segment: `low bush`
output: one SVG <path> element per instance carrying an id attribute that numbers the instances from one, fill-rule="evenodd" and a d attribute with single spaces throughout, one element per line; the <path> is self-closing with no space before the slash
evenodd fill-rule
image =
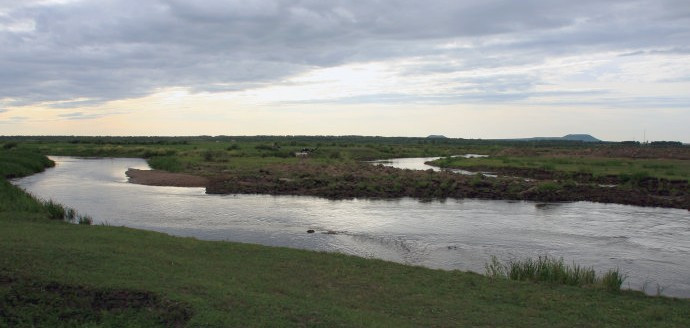
<path id="1" fill-rule="evenodd" d="M 49 201 L 44 202 L 44 206 L 48 213 L 50 219 L 55 220 L 61 220 L 65 219 L 66 215 L 66 212 L 65 208 L 61 205 L 52 201 L 53 200 L 49 200 Z"/>
<path id="2" fill-rule="evenodd" d="M 91 225 L 93 222 L 93 218 L 87 215 L 83 215 L 85 216 L 79 216 L 78 220 L 78 224 L 83 225 Z"/>
<path id="3" fill-rule="evenodd" d="M 164 170 L 171 172 L 179 172 L 183 170 L 183 166 L 180 160 L 173 156 L 156 156 L 148 159 L 147 162 L 153 169 Z"/>
<path id="4" fill-rule="evenodd" d="M 545 182 L 538 185 L 537 186 L 537 191 L 541 193 L 547 193 L 554 192 L 561 189 L 563 187 L 562 186 L 555 182 Z"/>

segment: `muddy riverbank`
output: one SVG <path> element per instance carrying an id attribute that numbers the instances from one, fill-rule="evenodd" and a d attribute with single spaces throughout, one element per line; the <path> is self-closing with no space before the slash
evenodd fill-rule
<path id="1" fill-rule="evenodd" d="M 690 209 L 690 195 L 686 189 L 681 188 L 671 193 L 657 192 L 652 181 L 647 182 L 641 187 L 626 185 L 602 185 L 598 183 L 582 183 L 570 180 L 533 180 L 516 177 L 501 177 L 493 178 L 480 175 L 470 176 L 446 172 L 407 170 L 360 163 L 356 164 L 319 166 L 307 165 L 284 165 L 268 167 L 253 175 L 226 175 L 210 178 L 206 193 L 215 194 L 236 194 L 306 195 L 336 199 L 359 198 L 391 198 L 410 197 L 422 199 L 454 198 L 458 199 L 467 198 L 544 201 L 587 201 L 633 205 Z"/>
<path id="2" fill-rule="evenodd" d="M 499 177 L 489 177 L 482 175 L 465 175 L 442 171 L 401 169 L 387 166 L 362 163 L 319 164 L 306 161 L 295 164 L 281 164 L 265 166 L 252 172 L 217 172 L 206 177 L 155 170 L 129 169 L 126 173 L 130 183 L 159 186 L 194 187 L 205 187 L 208 194 L 259 194 L 316 196 L 331 199 L 369 198 L 384 199 L 410 197 L 421 199 L 464 198 L 545 201 L 588 201 L 631 205 L 690 209 L 690 192 L 686 181 L 668 181 L 663 179 L 645 178 L 635 182 L 623 181 L 617 177 L 595 177 L 585 174 L 568 175 L 544 170 L 504 168 L 497 172 Z M 473 168 L 485 172 L 491 168 Z"/>

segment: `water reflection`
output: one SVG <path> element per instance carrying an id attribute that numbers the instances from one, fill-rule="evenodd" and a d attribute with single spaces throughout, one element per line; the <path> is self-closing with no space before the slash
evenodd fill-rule
<path id="1" fill-rule="evenodd" d="M 43 173 L 13 181 L 33 194 L 46 199 L 50 198 L 94 217 L 97 222 L 153 230 L 176 235 L 215 240 L 227 240 L 344 253 L 436 268 L 483 271 L 484 264 L 493 254 L 503 259 L 547 254 L 601 270 L 617 267 L 629 275 L 626 287 L 640 289 L 645 285 L 651 288 L 659 284 L 667 295 L 690 297 L 690 214 L 686 210 L 651 208 L 582 202 L 572 203 L 542 203 L 469 199 L 423 202 L 412 199 L 380 200 L 329 200 L 313 197 L 250 195 L 206 195 L 203 188 L 154 187 L 128 184 L 124 172 L 130 167 L 144 169 L 148 167 L 142 159 L 82 159 L 66 157 L 52 157 L 58 165 Z M 316 231 L 311 234 L 305 233 L 309 228 Z"/>
<path id="2" fill-rule="evenodd" d="M 426 164 L 426 162 L 430 162 L 441 158 L 443 157 L 421 157 L 419 158 L 396 158 L 381 160 L 369 161 L 369 163 L 376 165 L 380 164 L 381 165 L 393 167 L 401 169 L 420 170 L 446 171 L 466 175 L 475 175 L 480 173 L 486 176 L 493 177 L 497 176 L 491 172 L 476 172 L 459 169 L 440 168 L 436 166 Z M 465 154 L 461 155 L 455 155 L 450 157 L 477 158 L 484 157 L 488 157 L 488 155 L 472 154 Z"/>

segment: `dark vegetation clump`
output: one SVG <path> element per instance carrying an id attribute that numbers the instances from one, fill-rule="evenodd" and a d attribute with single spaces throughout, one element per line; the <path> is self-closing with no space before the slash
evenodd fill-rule
<path id="1" fill-rule="evenodd" d="M 183 327 L 192 316 L 191 307 L 183 303 L 164 299 L 150 292 L 131 290 L 94 288 L 83 286 L 65 285 L 53 282 L 43 282 L 0 274 L 0 327 L 65 327 L 88 326 L 111 326 L 126 327 L 131 325 L 153 327 Z"/>
<path id="2" fill-rule="evenodd" d="M 3 144 L 3 149 L 7 149 L 5 150 L 11 149 L 17 147 L 18 144 L 15 142 L 8 142 Z"/>
<path id="3" fill-rule="evenodd" d="M 0 151 L 0 177 L 5 178 L 13 178 L 20 177 L 43 171 L 47 167 L 51 167 L 55 164 L 45 156 L 33 151 L 22 150 L 16 147 L 16 145 L 9 148 L 4 147 Z"/>

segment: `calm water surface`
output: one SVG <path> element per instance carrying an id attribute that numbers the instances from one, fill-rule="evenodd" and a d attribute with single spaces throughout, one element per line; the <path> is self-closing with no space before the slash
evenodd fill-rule
<path id="1" fill-rule="evenodd" d="M 530 257 L 547 254 L 601 270 L 618 267 L 629 276 L 624 287 L 656 293 L 657 284 L 669 296 L 690 297 L 690 212 L 686 210 L 653 208 L 583 202 L 569 203 L 544 203 L 479 200 L 448 200 L 444 202 L 422 202 L 412 199 L 386 200 L 329 200 L 312 197 L 254 195 L 206 195 L 203 188 L 154 187 L 129 184 L 124 173 L 129 168 L 148 169 L 146 162 L 140 159 L 85 159 L 66 157 L 50 157 L 58 164 L 45 172 L 14 181 L 19 186 L 41 198 L 55 200 L 82 213 L 93 216 L 95 222 L 153 230 L 181 236 L 191 236 L 201 239 L 236 241 L 307 249 L 339 252 L 434 268 L 470 270 L 482 273 L 485 264 L 493 254 L 502 259 Z M 307 229 L 314 229 L 317 233 L 307 234 Z"/>
<path id="2" fill-rule="evenodd" d="M 474 175 L 478 173 L 476 172 L 459 169 L 455 169 L 441 168 L 424 163 L 439 159 L 443 157 L 425 157 L 423 158 L 397 158 L 381 160 L 369 161 L 373 164 L 381 164 L 381 165 L 394 167 L 402 169 L 419 170 L 447 171 L 448 171 L 465 175 Z M 451 157 L 463 157 L 467 158 L 488 157 L 487 155 L 471 154 L 467 154 L 463 155 L 457 155 Z M 479 172 L 481 173 L 486 176 L 492 177 L 496 177 L 496 175 L 489 172 Z"/>

